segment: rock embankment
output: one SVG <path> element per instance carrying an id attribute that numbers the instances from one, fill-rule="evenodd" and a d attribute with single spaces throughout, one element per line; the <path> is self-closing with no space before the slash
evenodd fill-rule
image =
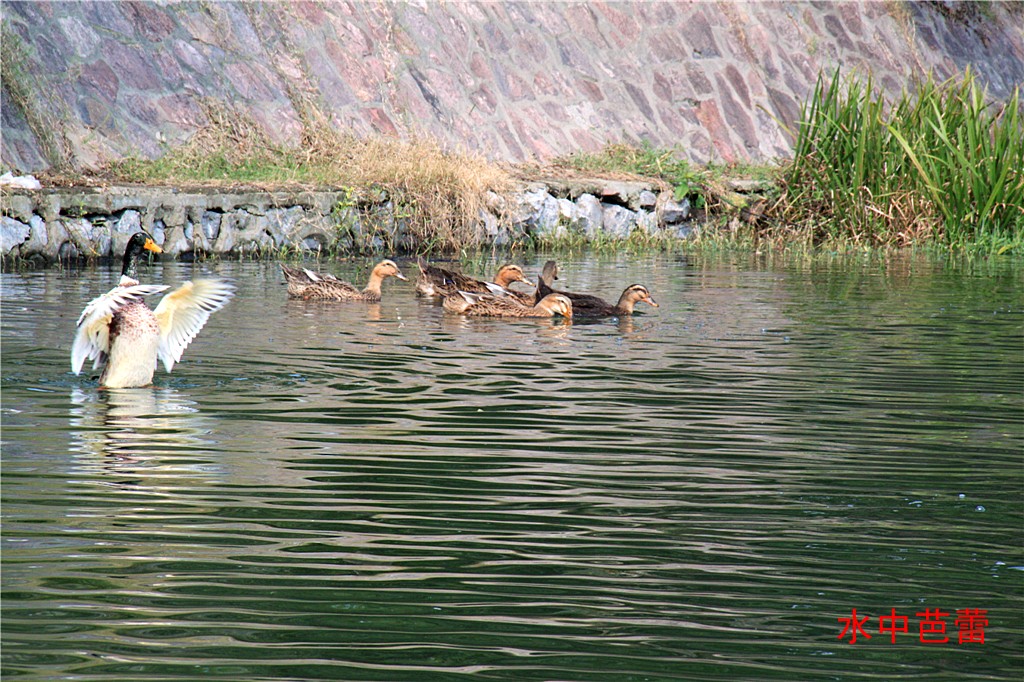
<path id="1" fill-rule="evenodd" d="M 83 258 L 102 258 L 119 255 L 131 235 L 140 229 L 150 232 L 168 255 L 178 257 L 203 254 L 233 257 L 270 254 L 282 250 L 324 250 L 353 252 L 386 249 L 414 251 L 419 245 L 411 241 L 386 198 L 354 200 L 349 190 L 285 191 L 221 191 L 151 187 L 110 187 L 15 190 L 3 197 L 0 224 L 0 253 L 5 261 L 30 260 L 44 263 Z M 490 209 L 481 214 L 477 229 L 480 246 L 504 246 L 572 238 L 585 242 L 627 239 L 635 230 L 684 238 L 692 232 L 690 201 L 677 202 L 653 183 L 633 181 L 579 180 L 570 182 L 529 183 L 507 197 L 491 196 Z"/>

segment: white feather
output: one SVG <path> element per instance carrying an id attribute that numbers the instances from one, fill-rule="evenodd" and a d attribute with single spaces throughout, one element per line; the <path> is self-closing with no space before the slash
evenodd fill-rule
<path id="1" fill-rule="evenodd" d="M 212 313 L 222 308 L 233 296 L 235 289 L 231 284 L 222 280 L 210 279 L 200 279 L 186 283 L 176 290 L 166 295 L 154 311 L 160 331 L 160 341 L 157 351 L 157 356 L 163 363 L 166 371 L 170 372 L 176 362 L 180 360 L 183 352 L 203 327 Z"/>
<path id="2" fill-rule="evenodd" d="M 76 336 L 72 348 L 72 369 L 75 374 L 79 374 L 86 359 L 92 360 L 94 369 L 98 368 L 109 351 L 109 324 L 114 313 L 124 305 L 163 291 L 170 287 L 163 285 L 137 285 L 119 286 L 89 302 L 78 320 Z"/>
<path id="3" fill-rule="evenodd" d="M 490 282 L 484 282 L 484 284 L 490 293 L 497 296 L 502 297 L 507 297 L 513 295 L 509 290 L 494 283 Z"/>

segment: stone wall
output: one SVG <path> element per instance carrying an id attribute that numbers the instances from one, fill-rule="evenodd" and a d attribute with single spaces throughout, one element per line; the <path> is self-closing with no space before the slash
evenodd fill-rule
<path id="1" fill-rule="evenodd" d="M 169 188 L 110 187 L 99 189 L 16 190 L 4 194 L 0 230 L 0 253 L 5 263 L 18 259 L 46 264 L 60 260 L 115 257 L 122 253 L 131 235 L 141 229 L 149 232 L 169 256 L 182 258 L 204 253 L 238 258 L 247 254 L 268 255 L 282 249 L 409 252 L 417 248 L 385 196 L 357 200 L 347 191 L 236 191 L 184 190 Z M 595 180 L 556 183 L 530 183 L 508 197 L 493 196 L 493 211 L 482 213 L 477 227 L 480 244 L 499 246 L 573 237 L 581 240 L 626 239 L 636 230 L 686 238 L 692 229 L 689 202 L 676 202 L 650 183 Z"/>
<path id="2" fill-rule="evenodd" d="M 777 122 L 792 123 L 820 71 L 872 70 L 879 85 L 892 94 L 930 70 L 944 78 L 971 65 L 999 98 L 1024 79 L 1024 12 L 1020 3 L 868 2 L 505 1 L 484 1 L 146 2 L 3 0 L 2 170 L 38 171 L 63 162 L 82 168 L 129 155 L 155 157 L 207 124 L 208 101 L 224 102 L 256 119 L 280 142 L 297 142 L 308 118 L 323 115 L 337 128 L 358 134 L 433 135 L 448 144 L 507 161 L 541 160 L 622 140 L 678 148 L 695 161 L 765 160 L 789 154 L 790 144 Z"/>

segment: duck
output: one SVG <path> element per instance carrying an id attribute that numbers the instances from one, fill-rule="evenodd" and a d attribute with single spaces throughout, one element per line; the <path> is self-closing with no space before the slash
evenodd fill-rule
<path id="1" fill-rule="evenodd" d="M 521 267 L 514 264 L 506 264 L 500 267 L 493 282 L 487 282 L 470 277 L 459 272 L 427 264 L 421 258 L 418 262 L 420 273 L 416 283 L 416 292 L 424 296 L 452 296 L 458 290 L 476 293 L 490 293 L 500 295 L 511 295 L 523 302 L 529 300 L 532 305 L 533 294 L 518 292 L 509 288 L 513 282 L 522 282 L 530 286 L 535 286 L 526 277 Z"/>
<path id="2" fill-rule="evenodd" d="M 384 279 L 392 276 L 404 281 L 408 281 L 394 261 L 386 259 L 378 263 L 372 270 L 366 287 L 361 290 L 352 284 L 339 280 L 332 275 L 315 273 L 305 268 L 294 268 L 280 264 L 287 284 L 289 297 L 310 300 L 357 301 L 378 302 L 382 299 L 381 285 Z"/>
<path id="3" fill-rule="evenodd" d="M 553 281 L 558 279 L 557 274 L 558 270 L 556 261 L 550 260 L 545 263 L 538 281 L 536 296 L 541 297 L 556 293 L 561 293 L 572 300 L 575 313 L 580 316 L 597 317 L 623 316 L 632 314 L 636 303 L 642 301 L 654 307 L 659 307 L 647 288 L 640 284 L 634 284 L 627 287 L 622 293 L 617 303 L 614 305 L 597 296 L 556 290 L 552 288 Z"/>
<path id="4" fill-rule="evenodd" d="M 443 306 L 446 311 L 470 316 L 481 317 L 545 318 L 558 315 L 571 320 L 573 316 L 573 307 L 570 299 L 560 294 L 551 294 L 543 298 L 535 305 L 527 305 L 513 297 L 462 291 L 457 291 L 455 295 L 444 297 Z"/>
<path id="5" fill-rule="evenodd" d="M 234 285 L 219 279 L 198 279 L 184 283 L 181 287 L 163 297 L 155 309 L 149 309 L 144 298 L 170 289 L 167 285 L 141 284 L 138 278 L 138 261 L 146 251 L 158 254 L 163 251 L 148 233 L 139 231 L 130 238 L 124 252 L 121 275 L 118 285 L 88 303 L 78 320 L 71 356 L 72 371 L 79 375 L 86 360 L 93 360 L 93 370 L 102 368 L 98 383 L 104 388 L 136 388 L 151 385 L 158 360 L 169 373 L 212 314 L 225 306 L 235 293 Z"/>

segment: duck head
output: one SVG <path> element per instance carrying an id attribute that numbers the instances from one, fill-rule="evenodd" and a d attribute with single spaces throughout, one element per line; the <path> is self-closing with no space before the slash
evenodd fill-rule
<path id="1" fill-rule="evenodd" d="M 138 283 L 137 275 L 138 261 L 146 250 L 157 254 L 162 253 L 161 247 L 157 245 L 152 236 L 145 232 L 139 231 L 130 238 L 125 250 L 123 258 L 121 275 L 123 284 L 126 279 Z"/>
<path id="2" fill-rule="evenodd" d="M 495 278 L 495 283 L 502 287 L 506 287 L 513 282 L 519 281 L 531 286 L 535 285 L 527 279 L 521 267 L 514 264 L 505 264 L 498 271 Z"/>
<path id="3" fill-rule="evenodd" d="M 391 260 L 387 259 L 377 264 L 374 268 L 372 274 L 382 279 L 391 276 L 407 282 L 407 277 L 403 275 L 395 262 Z"/>
<path id="4" fill-rule="evenodd" d="M 573 318 L 572 302 L 568 297 L 562 294 L 549 294 L 538 303 L 536 307 L 549 312 L 553 315 L 557 314 L 569 319 Z"/>

